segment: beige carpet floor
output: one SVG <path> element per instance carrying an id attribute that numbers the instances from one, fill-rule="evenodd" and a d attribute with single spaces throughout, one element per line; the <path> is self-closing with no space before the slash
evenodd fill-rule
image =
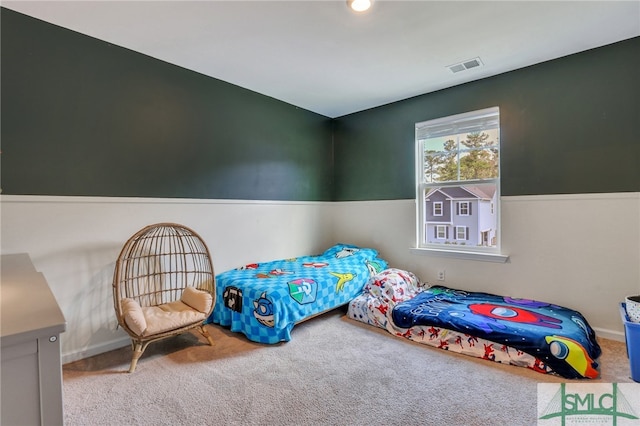
<path id="1" fill-rule="evenodd" d="M 540 374 L 524 368 L 498 364 L 429 347 L 393 336 L 385 331 L 346 318 L 343 310 L 336 310 L 295 326 L 290 342 L 273 345 L 257 344 L 217 326 L 208 327 L 217 344 L 211 348 L 201 335 L 189 333 L 150 345 L 140 361 L 135 373 L 127 374 L 132 349 L 127 347 L 65 365 L 63 371 L 65 421 L 66 425 L 432 425 L 535 425 L 537 421 L 537 384 L 569 382 L 564 378 Z M 601 339 L 603 352 L 598 382 L 632 382 L 624 343 Z"/>

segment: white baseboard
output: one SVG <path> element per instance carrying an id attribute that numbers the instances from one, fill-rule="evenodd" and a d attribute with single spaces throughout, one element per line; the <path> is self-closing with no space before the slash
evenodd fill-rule
<path id="1" fill-rule="evenodd" d="M 62 354 L 61 358 L 62 364 L 65 364 L 97 355 L 127 346 L 131 344 L 131 340 L 127 337 L 125 338 L 121 338 L 108 342 L 92 346 L 88 348 L 77 351 Z"/>
<path id="2" fill-rule="evenodd" d="M 594 327 L 594 331 L 595 331 L 597 336 L 603 338 L 616 341 L 625 342 L 625 333 L 623 332 L 606 329 L 598 328 Z"/>

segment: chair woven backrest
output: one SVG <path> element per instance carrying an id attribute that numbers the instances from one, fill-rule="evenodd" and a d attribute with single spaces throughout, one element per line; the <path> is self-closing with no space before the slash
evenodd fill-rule
<path id="1" fill-rule="evenodd" d="M 202 238 L 193 230 L 185 226 L 173 223 L 160 223 L 147 226 L 136 233 L 125 243 L 118 258 L 115 269 L 113 287 L 114 304 L 120 320 L 121 306 L 120 301 L 124 298 L 134 299 L 142 306 L 154 306 L 179 300 L 185 287 L 192 287 L 211 293 L 215 299 L 215 274 L 209 250 Z"/>

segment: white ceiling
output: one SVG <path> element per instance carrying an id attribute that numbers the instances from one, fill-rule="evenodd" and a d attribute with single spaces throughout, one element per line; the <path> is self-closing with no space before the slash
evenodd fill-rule
<path id="1" fill-rule="evenodd" d="M 640 1 L 412 1 L 376 0 L 369 12 L 357 14 L 348 10 L 345 0 L 305 1 L 263 1 L 3 1 L 2 6 L 237 85 L 329 117 L 336 117 L 523 67 L 640 35 Z M 453 74 L 446 66 L 480 56 L 484 66 Z"/>

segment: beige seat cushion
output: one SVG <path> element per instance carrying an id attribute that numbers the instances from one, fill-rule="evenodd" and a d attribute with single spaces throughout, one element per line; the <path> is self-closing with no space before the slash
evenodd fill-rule
<path id="1" fill-rule="evenodd" d="M 212 295 L 209 293 L 192 287 L 188 287 L 184 289 L 181 297 L 181 301 L 189 306 L 194 309 L 202 313 L 208 313 L 212 305 L 213 301 Z"/>
<path id="2" fill-rule="evenodd" d="M 192 324 L 204 321 L 206 317 L 206 314 L 195 309 L 181 301 L 177 301 L 157 306 L 147 307 L 141 307 L 134 299 L 123 299 L 122 304 L 125 322 L 130 329 L 139 336 L 149 336 L 176 329 Z"/>
<path id="3" fill-rule="evenodd" d="M 141 336 L 143 335 L 147 328 L 147 325 L 145 317 L 141 307 L 134 299 L 126 298 L 121 301 L 121 303 L 124 319 L 127 325 L 136 335 Z"/>

